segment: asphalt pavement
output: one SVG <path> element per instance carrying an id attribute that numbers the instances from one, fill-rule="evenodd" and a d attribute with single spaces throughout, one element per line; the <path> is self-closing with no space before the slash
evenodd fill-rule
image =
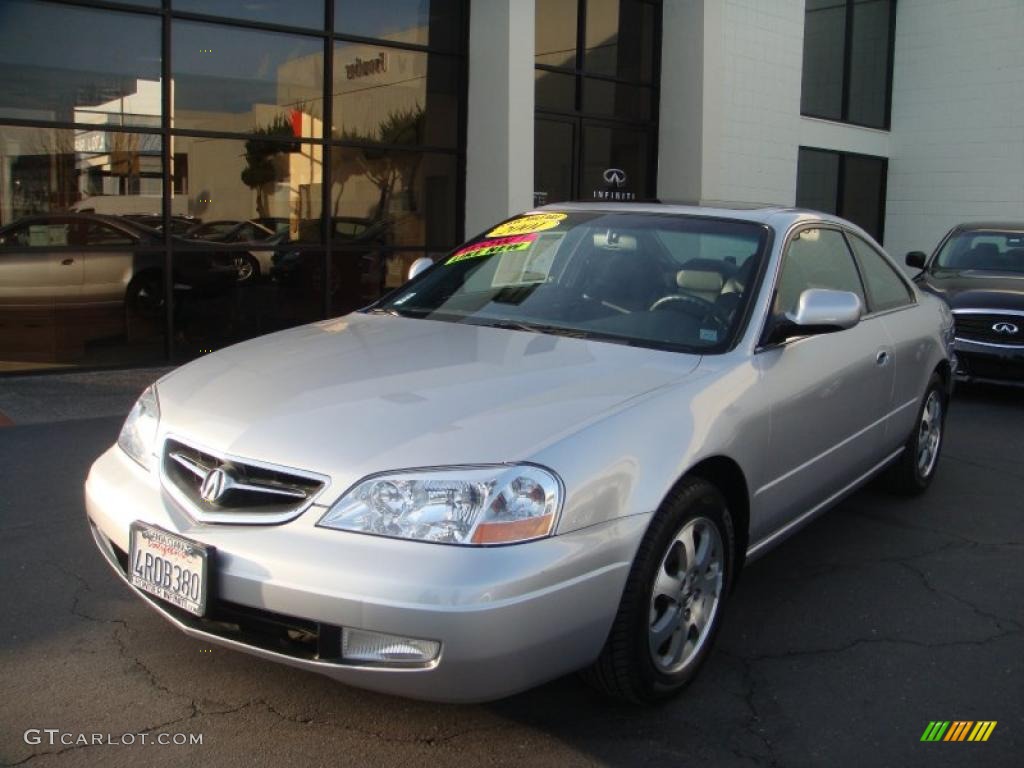
<path id="1" fill-rule="evenodd" d="M 349 688 L 320 677 L 203 644 L 178 634 L 116 579 L 95 550 L 85 523 L 81 488 L 90 462 L 115 439 L 123 414 L 86 419 L 87 409 L 63 407 L 56 421 L 38 417 L 0 431 L 0 764 L 41 766 L 287 765 L 416 766 L 540 765 L 545 766 L 1017 766 L 1024 764 L 1024 400 L 1020 393 L 986 389 L 958 394 L 948 424 L 948 439 L 935 483 L 927 495 L 907 502 L 873 486 L 857 494 L 745 570 L 731 600 L 717 650 L 696 683 L 681 697 L 656 709 L 608 705 L 572 676 L 501 702 L 468 707 L 406 701 Z M 921 734 L 931 720 L 997 721 L 987 743 L 920 742 Z M 153 743 L 199 736 L 202 744 Z"/>

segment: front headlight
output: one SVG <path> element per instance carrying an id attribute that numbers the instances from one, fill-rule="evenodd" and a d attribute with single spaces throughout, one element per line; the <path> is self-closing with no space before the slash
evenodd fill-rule
<path id="1" fill-rule="evenodd" d="M 392 473 L 365 479 L 345 494 L 318 522 L 318 526 L 391 537 L 463 545 L 488 545 L 521 542 L 545 537 L 553 532 L 561 500 L 561 483 L 552 472 L 532 465 L 504 465 L 481 468 L 447 468 Z"/>
<path id="2" fill-rule="evenodd" d="M 154 449 L 160 414 L 159 405 L 155 389 L 149 386 L 141 395 L 129 414 L 119 435 L 117 443 L 121 449 L 144 468 L 149 469 L 151 459 Z"/>

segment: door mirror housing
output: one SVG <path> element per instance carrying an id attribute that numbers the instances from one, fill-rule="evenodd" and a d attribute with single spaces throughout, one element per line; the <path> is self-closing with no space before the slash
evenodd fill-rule
<path id="1" fill-rule="evenodd" d="M 911 251 L 906 254 L 905 262 L 909 266 L 918 269 L 924 269 L 927 259 L 927 255 L 922 251 Z"/>
<path id="2" fill-rule="evenodd" d="M 407 280 L 411 280 L 416 277 L 434 264 L 433 260 L 428 257 L 420 257 L 413 262 L 408 269 Z"/>
<path id="3" fill-rule="evenodd" d="M 825 289 L 807 289 L 801 293 L 796 309 L 775 321 L 766 343 L 779 343 L 793 337 L 823 334 L 846 330 L 859 324 L 863 311 L 863 306 L 859 296 L 853 292 Z"/>

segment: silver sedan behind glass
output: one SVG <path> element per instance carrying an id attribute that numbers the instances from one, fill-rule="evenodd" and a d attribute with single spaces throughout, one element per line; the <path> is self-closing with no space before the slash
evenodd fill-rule
<path id="1" fill-rule="evenodd" d="M 86 505 L 96 543 L 117 574 L 162 615 L 189 635 L 375 690 L 424 699 L 463 701 L 495 699 L 577 670 L 609 695 L 636 702 L 656 701 L 681 691 L 707 659 L 737 575 L 747 563 L 883 470 L 898 492 L 922 493 L 935 477 L 951 380 L 952 315 L 940 300 L 918 291 L 864 231 L 838 218 L 785 209 L 734 210 L 661 205 L 567 204 L 518 216 L 482 233 L 365 311 L 259 338 L 202 358 L 164 377 L 140 397 L 115 445 L 95 462 L 86 485 Z"/>

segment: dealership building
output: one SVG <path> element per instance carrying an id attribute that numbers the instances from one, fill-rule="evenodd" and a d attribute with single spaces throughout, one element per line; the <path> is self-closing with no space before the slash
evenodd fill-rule
<path id="1" fill-rule="evenodd" d="M 496 221 L 533 206 L 570 200 L 738 202 L 795 205 L 840 214 L 860 224 L 895 254 L 932 248 L 946 229 L 965 220 L 1024 220 L 1024 0 L 378 0 L 73 0 L 0 0 L 0 371 L 179 362 L 255 335 L 352 311 L 399 284 L 412 260 L 437 256 Z"/>

